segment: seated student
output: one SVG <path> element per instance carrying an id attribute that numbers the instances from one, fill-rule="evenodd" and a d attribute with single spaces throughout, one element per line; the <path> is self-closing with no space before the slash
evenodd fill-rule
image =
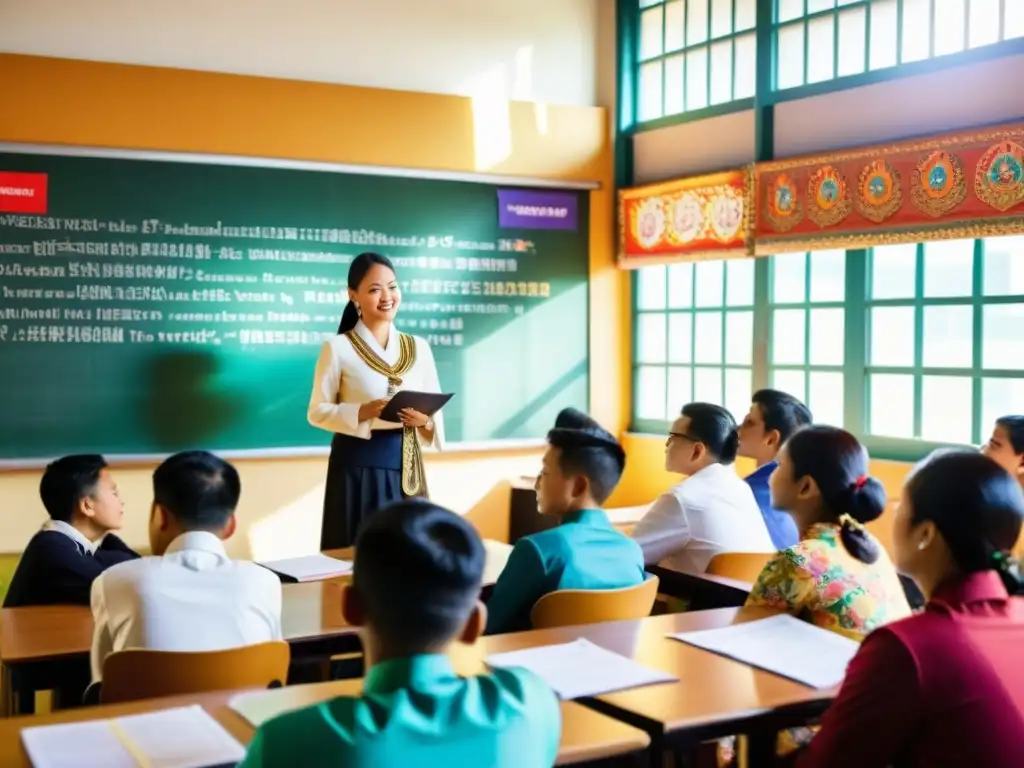
<path id="1" fill-rule="evenodd" d="M 798 542 L 798 532 L 791 516 L 772 507 L 770 499 L 769 479 L 777 464 L 776 458 L 783 443 L 796 431 L 812 423 L 812 416 L 807 406 L 791 395 L 774 389 L 763 389 L 754 393 L 750 410 L 739 428 L 739 455 L 756 461 L 757 469 L 745 478 L 746 483 L 750 486 L 776 549 L 783 550 Z"/>
<path id="2" fill-rule="evenodd" d="M 697 402 L 686 405 L 671 428 L 665 450 L 665 466 L 668 471 L 689 476 L 659 498 L 635 527 L 633 535 L 643 548 L 645 563 L 661 563 L 673 569 L 690 573 L 703 573 L 714 556 L 723 552 L 775 552 L 771 539 L 750 487 L 731 468 L 737 454 L 738 436 L 735 421 L 727 410 L 717 405 Z"/>
<path id="3" fill-rule="evenodd" d="M 40 605 L 69 604 L 88 605 L 91 586 L 95 578 L 111 565 L 139 557 L 121 539 L 110 532 L 121 527 L 124 508 L 115 483 L 104 459 L 98 455 L 73 455 L 64 457 L 48 465 L 40 483 L 40 496 L 50 518 L 29 542 L 13 576 L 3 607 L 8 608 Z"/>
<path id="4" fill-rule="evenodd" d="M 771 505 L 792 515 L 801 534 L 799 543 L 778 553 L 763 569 L 748 598 L 746 605 L 762 605 L 786 611 L 821 627 L 858 640 L 882 624 L 909 615 L 910 610 L 896 571 L 884 550 L 863 525 L 881 516 L 888 498 L 880 481 L 867 476 L 868 454 L 854 436 L 844 430 L 828 426 L 810 426 L 795 433 L 783 446 L 771 482 Z"/>
<path id="5" fill-rule="evenodd" d="M 1018 585 L 1011 573 L 1010 553 L 1018 538 L 1024 517 L 1024 500 L 1018 482 L 989 459 L 972 452 L 956 451 L 934 455 L 915 471 L 907 481 L 894 524 L 894 556 L 898 567 L 916 580 L 929 601 L 923 613 L 884 626 L 870 634 L 849 666 L 840 693 L 823 718 L 821 729 L 797 763 L 800 768 L 881 768 L 892 765 L 923 766 L 1024 766 L 1024 668 L 1020 663 L 1020 650 L 1024 645 L 1024 600 L 1007 596 Z"/>
<path id="6" fill-rule="evenodd" d="M 995 461 L 1020 482 L 1024 486 L 1024 416 L 1018 415 L 1008 415 L 997 419 L 991 436 L 982 449 L 982 453 Z"/>
<path id="7" fill-rule="evenodd" d="M 613 527 L 601 507 L 619 482 L 625 465 L 625 453 L 615 438 L 587 416 L 573 409 L 566 409 L 558 415 L 554 429 L 548 433 L 548 445 L 537 482 L 538 507 L 541 514 L 562 516 L 560 526 L 522 538 L 516 543 L 506 566 L 494 587 L 488 606 L 487 634 L 525 630 L 530 628 L 530 610 L 540 598 L 553 591 L 569 589 L 612 589 L 636 586 L 645 580 L 642 552 L 636 543 Z"/>
<path id="8" fill-rule="evenodd" d="M 241 493 L 238 472 L 228 463 L 207 452 L 193 451 L 176 454 L 161 464 L 153 474 L 154 499 L 151 512 L 149 536 L 154 555 L 118 565 L 105 572 L 94 582 L 91 599 L 95 630 L 91 656 L 93 681 L 101 679 L 103 661 L 109 653 L 128 648 L 179 651 L 218 650 L 281 639 L 281 583 L 274 573 L 254 563 L 229 559 L 222 542 L 234 532 L 236 524 L 234 513 Z"/>
<path id="9" fill-rule="evenodd" d="M 426 501 L 409 499 L 383 509 L 372 516 L 357 540 L 352 585 L 344 587 L 342 609 L 348 623 L 359 626 L 368 670 L 360 697 L 341 697 L 274 718 L 258 729 L 240 768 L 387 766 L 482 766 L 497 768 L 553 765 L 559 748 L 561 720 L 557 698 L 541 679 L 522 669 L 498 669 L 467 679 L 456 674 L 446 653 L 455 640 L 472 645 L 483 630 L 485 610 L 478 600 L 486 557 L 477 532 L 461 517 Z"/>

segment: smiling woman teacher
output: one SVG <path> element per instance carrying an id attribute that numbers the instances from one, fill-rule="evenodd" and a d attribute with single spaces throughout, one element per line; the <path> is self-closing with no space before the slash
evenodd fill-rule
<path id="1" fill-rule="evenodd" d="M 348 273 L 348 301 L 336 336 L 324 342 L 316 368 L 307 416 L 311 425 L 334 433 L 328 467 L 322 521 L 321 550 L 351 546 L 366 519 L 379 508 L 406 497 L 427 495 L 420 445 L 442 447 L 443 425 L 440 412 L 432 419 L 410 408 L 400 412 L 401 424 L 378 419 L 388 401 L 399 389 L 440 393 L 437 370 L 430 347 L 424 339 L 401 333 L 395 328 L 394 320 L 402 299 L 392 262 L 381 254 L 362 253 L 353 260 Z"/>

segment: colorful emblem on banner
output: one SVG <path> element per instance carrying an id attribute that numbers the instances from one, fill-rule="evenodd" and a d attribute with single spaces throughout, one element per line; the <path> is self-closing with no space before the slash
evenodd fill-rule
<path id="1" fill-rule="evenodd" d="M 991 147 L 983 154 L 978 163 L 975 178 L 975 193 L 981 201 L 1002 212 L 1024 201 L 1024 149 L 1013 141 L 1003 141 Z"/>
<path id="2" fill-rule="evenodd" d="M 858 194 L 856 200 L 857 211 L 865 218 L 875 223 L 880 223 L 894 214 L 902 204 L 902 192 L 900 174 L 890 163 L 884 160 L 875 160 L 861 169 L 858 181 Z"/>
<path id="3" fill-rule="evenodd" d="M 733 187 L 727 187 L 711 201 L 710 209 L 710 224 L 715 237 L 723 243 L 731 242 L 737 235 L 744 221 L 745 212 L 742 192 Z"/>
<path id="4" fill-rule="evenodd" d="M 765 217 L 775 230 L 782 232 L 787 231 L 795 226 L 802 220 L 803 212 L 797 186 L 792 176 L 786 173 L 781 173 L 767 182 L 764 206 Z"/>
<path id="5" fill-rule="evenodd" d="M 705 230 L 705 222 L 704 203 L 702 197 L 689 190 L 669 199 L 668 206 L 671 213 L 671 226 L 668 233 L 668 240 L 675 245 L 685 245 L 694 241 Z"/>
<path id="6" fill-rule="evenodd" d="M 826 165 L 816 170 L 810 177 L 808 183 L 808 217 L 820 227 L 832 226 L 842 221 L 850 213 L 851 205 L 846 180 L 834 166 Z"/>
<path id="7" fill-rule="evenodd" d="M 633 210 L 630 223 L 630 230 L 634 239 L 645 249 L 652 249 L 660 243 L 666 234 L 666 219 L 663 199 L 659 197 L 652 197 L 647 199 Z"/>
<path id="8" fill-rule="evenodd" d="M 966 186 L 961 162 L 955 154 L 944 151 L 936 151 L 925 157 L 911 174 L 911 198 L 915 206 L 926 215 L 937 218 L 947 214 L 964 201 L 966 194 Z"/>

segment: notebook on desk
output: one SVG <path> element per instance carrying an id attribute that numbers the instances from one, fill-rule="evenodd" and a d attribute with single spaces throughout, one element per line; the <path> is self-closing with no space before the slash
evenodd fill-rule
<path id="1" fill-rule="evenodd" d="M 302 582 L 323 580 L 343 576 L 351 573 L 353 565 L 350 561 L 346 561 L 320 554 L 262 562 L 258 563 L 277 574 L 284 582 Z"/>

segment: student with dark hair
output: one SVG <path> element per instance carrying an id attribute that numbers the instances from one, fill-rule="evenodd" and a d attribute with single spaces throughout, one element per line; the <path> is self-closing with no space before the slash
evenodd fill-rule
<path id="1" fill-rule="evenodd" d="M 758 468 L 745 478 L 753 493 L 775 547 L 780 550 L 796 544 L 798 537 L 797 527 L 789 515 L 772 507 L 770 500 L 769 478 L 777 465 L 776 459 L 781 446 L 799 429 L 812 423 L 811 411 L 800 400 L 784 392 L 772 389 L 763 389 L 754 393 L 749 411 L 739 428 L 739 455 L 754 460 Z"/>
<path id="2" fill-rule="evenodd" d="M 91 599 L 95 630 L 91 656 L 94 681 L 101 679 L 103 661 L 110 653 L 127 648 L 179 651 L 219 650 L 280 639 L 281 589 L 279 577 L 255 563 L 230 560 L 222 543 L 236 531 L 235 511 L 240 495 L 240 479 L 234 466 L 205 451 L 189 451 L 169 457 L 154 471 L 149 536 L 153 556 L 114 566 L 94 582 Z"/>
<path id="3" fill-rule="evenodd" d="M 71 455 L 47 465 L 40 483 L 40 497 L 50 518 L 29 542 L 19 562 L 4 601 L 4 607 L 62 604 L 88 605 L 91 586 L 95 578 L 111 565 L 139 557 L 122 540 L 111 532 L 121 528 L 124 508 L 115 482 L 102 455 Z"/>
<path id="4" fill-rule="evenodd" d="M 1024 485 L 1024 415 L 1008 415 L 997 419 L 991 436 L 982 449 L 982 453 L 991 458 Z"/>
<path id="5" fill-rule="evenodd" d="M 561 516 L 561 525 L 520 539 L 515 545 L 511 555 L 493 590 L 488 606 L 487 634 L 524 630 L 530 628 L 530 612 L 534 604 L 547 593 L 567 589 L 613 589 L 637 586 L 645 579 L 642 552 L 635 542 L 615 529 L 601 508 L 618 484 L 625 466 L 625 453 L 615 438 L 587 416 L 573 409 L 566 409 L 559 414 L 554 428 L 548 433 L 548 446 L 536 484 L 540 514 Z"/>
<path id="6" fill-rule="evenodd" d="M 497 768 L 552 765 L 557 757 L 561 727 L 560 709 L 555 696 L 539 678 L 522 669 L 496 669 L 474 677 L 457 676 L 446 653 L 454 642 L 473 644 L 482 632 L 486 611 L 478 601 L 485 559 L 483 543 L 471 525 L 460 516 L 423 500 L 407 500 L 380 510 L 368 520 L 357 541 L 352 584 L 344 588 L 342 608 L 347 622 L 360 628 L 367 669 L 361 697 L 341 697 L 274 718 L 257 729 L 241 768 L 384 766 L 486 766 Z"/>
<path id="7" fill-rule="evenodd" d="M 799 768 L 883 768 L 894 764 L 920 766 L 1024 766 L 1024 668 L 1020 663 L 1020 648 L 1024 647 L 1024 600 L 1007 595 L 1017 587 L 1011 552 L 1019 537 L 1024 516 L 1024 499 L 1019 482 L 989 458 L 968 451 L 947 451 L 929 457 L 907 480 L 894 524 L 894 555 L 898 568 L 914 578 L 929 601 L 923 613 L 883 626 L 870 634 L 849 666 L 840 693 L 823 718 L 821 730 L 798 760 Z"/>
<path id="8" fill-rule="evenodd" d="M 747 605 L 762 605 L 783 610 L 825 628 L 858 640 L 879 626 L 909 614 L 910 610 L 896 572 L 883 548 L 864 526 L 882 515 L 887 501 L 885 489 L 877 479 L 868 476 L 868 454 L 857 438 L 844 430 L 828 426 L 810 426 L 795 433 L 784 445 L 771 480 L 772 505 L 791 514 L 800 532 L 800 542 L 778 553 L 763 569 L 748 598 Z"/>
<path id="9" fill-rule="evenodd" d="M 688 477 L 659 498 L 636 526 L 633 536 L 642 546 L 646 564 L 662 563 L 676 570 L 692 573 L 703 573 L 714 556 L 724 552 L 771 552 L 775 550 L 750 487 L 738 477 L 732 466 L 737 454 L 738 434 L 734 419 L 728 411 L 718 405 L 697 402 L 686 405 L 670 429 L 665 450 L 665 467 L 668 471 Z"/>

